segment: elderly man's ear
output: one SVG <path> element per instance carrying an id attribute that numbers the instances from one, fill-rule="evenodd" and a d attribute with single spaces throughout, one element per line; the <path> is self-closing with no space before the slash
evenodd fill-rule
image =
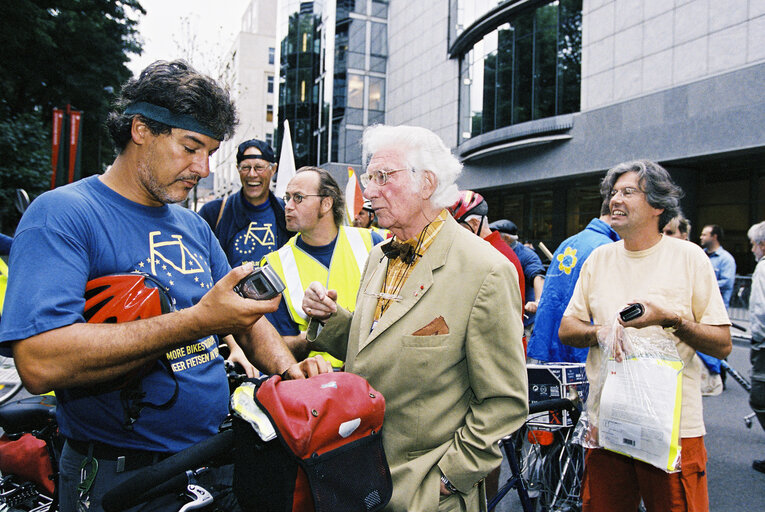
<path id="1" fill-rule="evenodd" d="M 420 192 L 421 198 L 426 200 L 430 198 L 433 194 L 437 186 L 437 178 L 433 172 L 426 169 L 423 173 L 423 177 L 421 183 L 421 188 Z"/>

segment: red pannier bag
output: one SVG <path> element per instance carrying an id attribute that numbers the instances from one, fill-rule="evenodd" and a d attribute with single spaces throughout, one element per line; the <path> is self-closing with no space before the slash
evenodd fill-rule
<path id="1" fill-rule="evenodd" d="M 241 506 L 245 511 L 288 512 L 370 512 L 382 509 L 390 500 L 392 493 L 391 476 L 383 448 L 381 436 L 385 405 L 384 397 L 361 377 L 350 373 L 336 372 L 305 379 L 283 381 L 278 375 L 256 382 L 255 400 L 271 421 L 278 437 L 265 443 L 248 422 L 235 418 L 235 457 L 234 491 Z"/>
<path id="2" fill-rule="evenodd" d="M 14 474 L 21 479 L 36 483 L 47 493 L 52 496 L 54 489 L 54 483 L 51 477 L 54 473 L 45 442 L 36 438 L 32 434 L 26 433 L 16 440 L 11 440 L 5 435 L 0 436 L 0 471 L 4 475 Z"/>

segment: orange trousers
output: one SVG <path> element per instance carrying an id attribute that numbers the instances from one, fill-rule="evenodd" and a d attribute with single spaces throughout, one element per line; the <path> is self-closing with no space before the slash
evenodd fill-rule
<path id="1" fill-rule="evenodd" d="M 708 512 L 709 508 L 708 500 L 707 481 L 705 470 L 707 458 L 703 437 L 681 439 L 681 471 L 677 473 L 668 473 L 649 464 L 603 449 L 590 449 L 586 451 L 582 490 L 583 512 L 637 512 L 641 497 L 648 512 Z"/>

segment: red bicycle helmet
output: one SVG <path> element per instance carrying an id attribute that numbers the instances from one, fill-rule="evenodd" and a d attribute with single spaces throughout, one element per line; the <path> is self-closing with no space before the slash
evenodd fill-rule
<path id="1" fill-rule="evenodd" d="M 150 275 L 141 273 L 107 275 L 89 281 L 86 283 L 84 317 L 88 323 L 120 323 L 140 319 L 148 318 L 173 311 L 171 298 L 160 283 Z"/>
<path id="2" fill-rule="evenodd" d="M 463 222 L 469 215 L 475 215 L 484 216 L 488 214 L 488 205 L 484 198 L 478 193 L 468 190 L 460 191 L 460 197 L 456 203 L 448 209 L 457 222 Z"/>
<path id="3" fill-rule="evenodd" d="M 90 280 L 86 283 L 84 317 L 88 323 L 120 323 L 157 316 L 174 310 L 172 299 L 160 282 L 148 274 L 135 272 L 126 274 L 112 274 Z M 166 357 L 163 356 L 157 360 L 150 361 L 112 380 L 93 386 L 82 388 L 76 392 L 86 395 L 105 393 L 120 390 L 120 399 L 123 407 L 124 421 L 123 426 L 130 431 L 145 406 L 163 411 L 174 404 L 178 395 L 179 385 Z M 171 375 L 175 385 L 174 391 L 170 399 L 160 404 L 143 401 L 146 393 L 142 391 L 142 378 L 158 364 Z"/>

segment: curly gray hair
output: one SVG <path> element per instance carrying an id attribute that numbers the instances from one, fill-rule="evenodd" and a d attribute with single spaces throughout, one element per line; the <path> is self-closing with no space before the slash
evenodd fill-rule
<path id="1" fill-rule="evenodd" d="M 636 172 L 640 185 L 648 203 L 654 208 L 665 210 L 660 216 L 658 228 L 660 232 L 670 220 L 681 214 L 680 201 L 684 194 L 681 188 L 674 183 L 669 174 L 662 166 L 649 160 L 638 160 L 629 162 L 623 162 L 610 169 L 602 180 L 600 189 L 603 199 L 609 198 L 616 182 L 622 175 L 628 172 Z"/>

